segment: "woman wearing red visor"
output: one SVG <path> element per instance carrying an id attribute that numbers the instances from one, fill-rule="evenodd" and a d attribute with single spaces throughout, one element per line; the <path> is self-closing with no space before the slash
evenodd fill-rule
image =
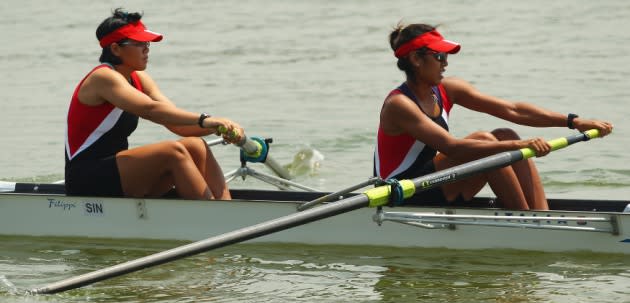
<path id="1" fill-rule="evenodd" d="M 146 29 L 140 20 L 142 16 L 138 13 L 127 13 L 117 8 L 112 16 L 105 19 L 95 31 L 102 50 L 100 60 L 102 64 L 94 68 L 77 86 L 71 100 L 67 119 L 65 181 L 67 195 L 159 197 L 174 188 L 182 198 L 197 199 L 227 199 L 231 198 L 220 167 L 205 142 L 198 137 L 216 133 L 219 127 L 225 127 L 229 136 L 223 135 L 228 142 L 238 142 L 243 135 L 243 129 L 238 124 L 227 119 L 180 110 L 163 94 L 150 76 L 144 71 L 147 66 L 150 42 L 162 41 L 162 35 Z M 161 124 L 176 134 L 186 138 L 176 141 L 166 141 L 129 149 L 127 138 L 137 127 L 139 117 Z"/>
<path id="2" fill-rule="evenodd" d="M 583 119 L 573 114 L 560 114 L 523 102 L 512 102 L 481 93 L 469 83 L 461 79 L 443 77 L 449 54 L 457 54 L 461 45 L 445 39 L 431 26 L 423 24 L 413 24 L 404 27 L 399 25 L 390 35 L 390 44 L 398 60 L 397 65 L 406 75 L 406 81 L 387 96 L 381 109 L 375 156 L 375 174 L 384 179 L 411 179 L 500 152 L 530 147 L 540 156 L 550 153 L 550 146 L 541 138 L 522 140 L 513 130 L 506 128 L 496 129 L 490 132 L 475 132 L 462 139 L 454 138 L 448 131 L 448 116 L 453 106 L 457 104 L 472 110 L 489 114 L 514 123 L 537 127 L 567 127 L 584 131 L 595 128 L 604 136 L 612 131 L 612 123 Z M 548 205 L 538 172 L 533 161 L 529 159 L 512 165 L 419 193 L 406 203 L 420 203 L 424 201 L 465 204 L 488 183 L 505 208 L 548 210 Z"/>

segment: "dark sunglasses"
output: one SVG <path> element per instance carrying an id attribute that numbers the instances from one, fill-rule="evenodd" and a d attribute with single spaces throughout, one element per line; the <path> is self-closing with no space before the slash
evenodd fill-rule
<path id="1" fill-rule="evenodd" d="M 447 63 L 447 61 L 448 53 L 442 52 L 438 52 L 430 51 L 430 50 L 426 53 L 432 55 L 436 60 L 442 63 Z"/>
<path id="2" fill-rule="evenodd" d="M 141 48 L 148 47 L 146 48 L 150 47 L 150 42 L 144 42 L 128 40 L 120 43 L 118 44 L 122 46 L 128 45 L 138 47 L 143 47 Z"/>

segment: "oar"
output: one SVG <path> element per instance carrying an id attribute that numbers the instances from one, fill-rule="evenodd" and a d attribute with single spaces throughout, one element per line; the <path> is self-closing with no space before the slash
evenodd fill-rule
<path id="1" fill-rule="evenodd" d="M 29 290 L 35 294 L 51 294 L 73 289 L 93 283 L 179 259 L 218 248 L 252 239 L 294 227 L 368 206 L 373 207 L 387 205 L 392 189 L 388 184 L 368 190 L 362 194 L 347 198 L 342 200 L 247 227 L 189 244 L 99 270 L 74 277 L 50 284 L 40 288 Z M 478 173 L 506 166 L 521 160 L 535 156 L 535 152 L 528 148 L 501 153 L 410 180 L 403 180 L 399 182 L 403 189 L 404 198 L 412 196 L 416 190 L 422 191 L 442 184 L 459 180 Z M 581 141 L 585 141 L 599 136 L 599 132 L 595 130 L 588 131 L 549 141 L 553 151 Z"/>

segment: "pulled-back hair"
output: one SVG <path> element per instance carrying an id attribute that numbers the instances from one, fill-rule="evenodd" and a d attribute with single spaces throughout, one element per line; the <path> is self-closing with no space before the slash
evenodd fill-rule
<path id="1" fill-rule="evenodd" d="M 131 13 L 126 12 L 121 8 L 116 8 L 112 13 L 112 15 L 101 22 L 96 31 L 96 36 L 99 41 L 108 34 L 121 27 L 130 23 L 136 22 L 142 18 L 142 14 L 137 12 Z M 107 46 L 102 49 L 101 55 L 99 59 L 100 62 L 107 62 L 113 65 L 117 65 L 122 63 L 121 59 L 115 55 L 111 51 L 110 46 Z M 120 43 L 121 41 L 117 41 Z"/>
<path id="2" fill-rule="evenodd" d="M 434 30 L 437 27 L 425 24 L 411 24 L 406 26 L 400 23 L 399 23 L 389 35 L 389 40 L 392 50 L 395 51 L 402 45 L 427 32 Z M 398 58 L 397 65 L 399 69 L 405 72 L 407 78 L 414 79 L 413 69 L 409 60 L 407 56 Z M 418 53 L 423 54 L 427 51 L 426 46 L 417 50 Z"/>

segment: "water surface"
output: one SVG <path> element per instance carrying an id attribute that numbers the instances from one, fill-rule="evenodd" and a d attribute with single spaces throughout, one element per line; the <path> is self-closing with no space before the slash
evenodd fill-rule
<path id="1" fill-rule="evenodd" d="M 630 182 L 628 119 L 630 48 L 630 4 L 625 1 L 449 1 L 435 2 L 405 1 L 262 1 L 128 1 L 125 8 L 144 11 L 148 27 L 165 35 L 163 42 L 151 44 L 149 72 L 167 95 L 184 109 L 233 118 L 243 125 L 249 135 L 274 138 L 271 155 L 285 165 L 302 149 L 317 149 L 325 158 L 316 174 L 301 174 L 295 181 L 324 190 L 337 190 L 363 181 L 371 175 L 373 147 L 380 106 L 385 95 L 403 80 L 386 41 L 388 33 L 399 20 L 440 24 L 443 35 L 464 45 L 459 55 L 449 56 L 447 75 L 465 78 L 482 91 L 511 100 L 523 100 L 564 113 L 609 120 L 615 124 L 615 133 L 606 139 L 577 144 L 537 161 L 549 197 L 627 199 Z M 630 262 L 625 256 L 590 254 L 547 254 L 510 251 L 462 251 L 333 246 L 237 245 L 63 294 L 48 296 L 23 296 L 20 291 L 163 250 L 182 243 L 2 237 L 0 241 L 0 302 L 539 302 L 630 302 Z M 0 180 L 51 181 L 63 178 L 64 121 L 70 96 L 79 80 L 97 63 L 99 49 L 94 33 L 96 27 L 119 2 L 9 0 L 0 3 L 0 95 L 4 101 L 0 115 Z M 540 136 L 550 139 L 571 134 L 566 128 L 541 129 L 518 126 L 457 107 L 450 118 L 451 133 L 460 137 L 474 131 L 511 126 L 525 137 Z M 143 121 L 130 140 L 133 146 L 176 138 L 161 127 Z M 226 172 L 239 166 L 237 149 L 229 146 L 214 149 Z M 268 187 L 249 178 L 230 185 L 238 188 Z M 267 173 L 263 166 L 251 166 Z"/>

